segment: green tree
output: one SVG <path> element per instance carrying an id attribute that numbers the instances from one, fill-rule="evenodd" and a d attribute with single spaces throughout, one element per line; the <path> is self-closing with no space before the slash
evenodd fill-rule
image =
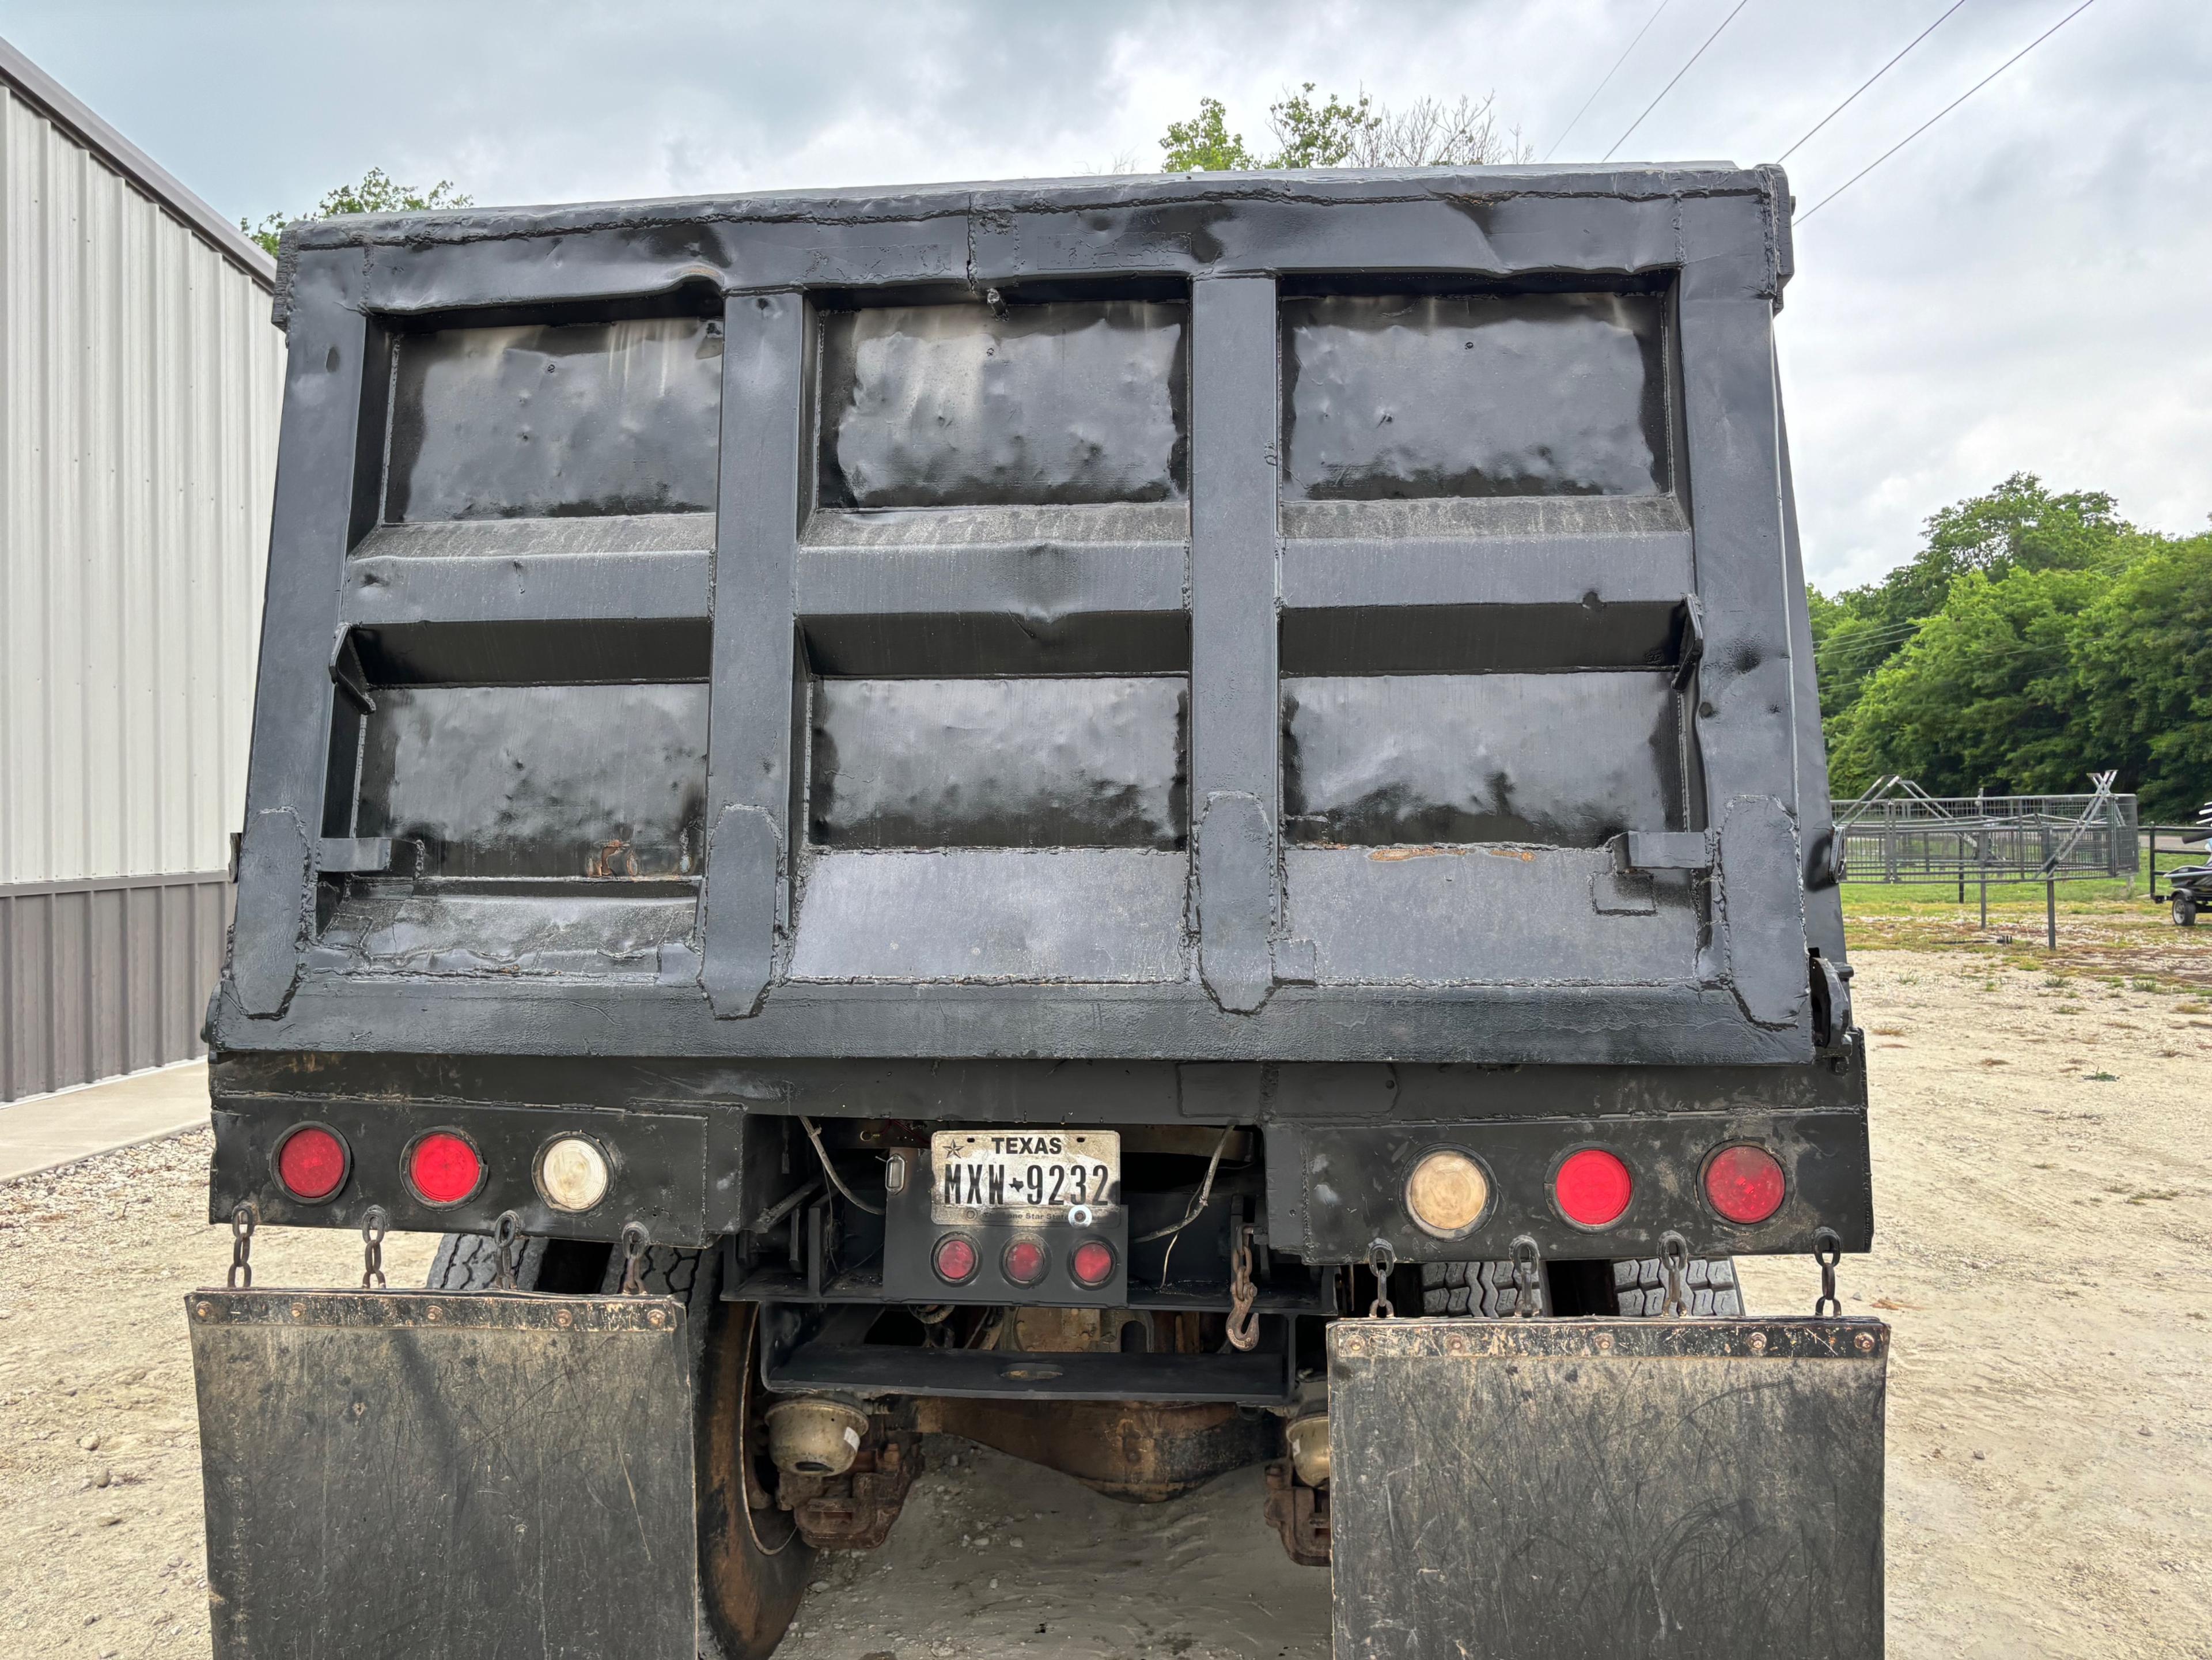
<path id="1" fill-rule="evenodd" d="M 2119 789 L 2137 794 L 2146 819 L 2186 819 L 2212 791 L 2212 532 L 2183 539 L 2133 529 L 2118 518 L 2100 492 L 2056 497 L 2058 511 L 2015 514 L 1993 496 L 1960 503 L 1929 521 L 1956 569 L 1933 612 L 1914 619 L 1880 668 L 1858 680 L 1839 709 L 1826 675 L 1833 653 L 1875 625 L 1851 609 L 1871 589 L 1814 602 L 1833 794 L 1848 797 L 1884 775 L 1900 772 L 1936 794 L 2076 793 L 2092 769 L 2118 769 Z M 2030 493 L 2009 491 L 2014 507 Z"/>
<path id="2" fill-rule="evenodd" d="M 1999 576 L 1972 570 L 1955 579 L 1942 606 L 1868 683 L 1854 703 L 1830 725 L 1831 792 L 1849 797 L 1885 774 L 1901 773 L 1936 795 L 2063 793 L 2087 787 L 2082 776 L 2089 763 L 2075 694 L 2070 648 L 2073 622 L 2097 597 L 2106 580 L 2092 572 L 2013 570 Z"/>
<path id="3" fill-rule="evenodd" d="M 1299 91 L 1270 106 L 1270 120 L 1279 145 L 1275 155 L 1262 165 L 1270 167 L 1291 168 L 1332 167 L 1349 164 L 1386 119 L 1373 112 L 1370 97 L 1362 90 L 1355 103 L 1346 103 L 1333 92 L 1319 105 L 1311 100 L 1316 83 L 1306 82 Z"/>
<path id="4" fill-rule="evenodd" d="M 1199 112 L 1189 121 L 1171 123 L 1159 145 L 1165 153 L 1162 170 L 1173 172 L 1253 170 L 1263 166 L 1248 149 L 1241 135 L 1227 131 L 1224 105 L 1218 99 L 1200 98 Z"/>
<path id="5" fill-rule="evenodd" d="M 2198 806 L 2212 796 L 2212 532 L 2186 539 L 2155 542 L 2115 575 L 2107 589 L 2080 617 L 2074 642 L 2075 679 L 2088 750 L 2094 758 L 2121 769 L 2123 787 L 2135 788 L 2148 821 L 2193 821 Z"/>
<path id="6" fill-rule="evenodd" d="M 1316 84 L 1309 82 L 1270 106 L 1269 121 L 1276 148 L 1264 157 L 1247 146 L 1241 134 L 1230 132 L 1222 100 L 1202 97 L 1196 116 L 1170 125 L 1160 143 L 1165 171 L 1223 171 L 1345 167 L 1378 167 L 1487 165 L 1527 161 L 1534 154 L 1517 129 L 1501 130 L 1493 93 L 1479 100 L 1463 95 L 1452 105 L 1425 98 L 1397 110 L 1376 103 L 1363 90 L 1349 100 L 1333 92 L 1316 100 Z"/>
<path id="7" fill-rule="evenodd" d="M 275 213 L 265 217 L 258 228 L 241 217 L 239 228 L 275 258 L 284 227 L 296 220 L 317 220 L 348 214 L 432 210 L 472 206 L 473 198 L 459 191 L 451 180 L 441 180 L 426 191 L 395 182 L 380 168 L 371 168 L 359 183 L 333 189 L 310 211 L 295 216 Z"/>
<path id="8" fill-rule="evenodd" d="M 2117 515 L 2113 498 L 2100 491 L 2050 492 L 2033 474 L 2016 473 L 1987 493 L 1945 508 L 1926 520 L 1924 544 L 1914 557 L 1872 585 L 1851 590 L 1814 607 L 1814 630 L 1824 718 L 1834 719 L 1853 705 L 1875 672 L 1898 655 L 1915 636 L 1921 623 L 1941 610 L 1955 579 L 1972 570 L 1999 577 L 2014 569 L 2083 569 L 2122 559 L 2136 532 Z"/>

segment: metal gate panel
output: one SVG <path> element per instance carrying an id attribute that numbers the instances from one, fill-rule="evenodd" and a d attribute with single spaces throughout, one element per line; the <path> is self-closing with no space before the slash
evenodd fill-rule
<path id="1" fill-rule="evenodd" d="M 1752 1656 L 1805 1660 L 1879 1660 L 1883 1646 L 1882 1513 L 1887 1327 L 1877 1321 L 1746 1318 L 1674 1322 L 1611 1320 L 1346 1320 L 1328 1329 L 1335 1657 L 1342 1660 L 1718 1660 Z"/>
<path id="2" fill-rule="evenodd" d="M 199 1406 L 216 1660 L 344 1656 L 349 1660 L 695 1660 L 697 1592 L 691 1384 L 684 1305 L 666 1298 L 276 1290 L 196 1292 L 186 1298 Z"/>

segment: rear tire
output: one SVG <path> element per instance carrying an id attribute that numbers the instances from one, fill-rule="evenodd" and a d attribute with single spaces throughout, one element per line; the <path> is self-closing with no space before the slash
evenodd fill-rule
<path id="1" fill-rule="evenodd" d="M 2194 896 L 2185 892 L 2177 892 L 2172 895 L 2172 905 L 2173 919 L 2178 927 L 2187 927 L 2195 926 L 2198 909 Z"/>
<path id="2" fill-rule="evenodd" d="M 754 1341 L 757 1305 L 724 1302 L 719 1295 L 721 1253 L 653 1247 L 640 1265 L 646 1294 L 674 1298 L 686 1306 L 692 1355 L 700 1585 L 699 1660 L 769 1660 L 797 1612 L 810 1578 L 814 1553 L 775 1501 L 774 1471 L 757 1468 L 763 1443 Z M 532 1239 L 526 1246 L 517 1284 L 520 1290 L 613 1294 L 620 1290 L 623 1258 L 604 1244 Z M 489 1291 L 497 1272 L 497 1250 L 489 1237 L 452 1233 L 442 1239 L 427 1279 L 431 1290 Z"/>
<path id="3" fill-rule="evenodd" d="M 1691 1258 L 1686 1274 L 1692 1316 L 1741 1316 L 1744 1311 L 1732 1257 Z M 1661 1258 L 1615 1261 L 1613 1267 L 1617 1312 L 1624 1317 L 1659 1317 L 1666 1301 L 1665 1277 Z"/>
<path id="4" fill-rule="evenodd" d="M 1423 1313 L 1433 1316 L 1499 1319 L 1516 1313 L 1516 1298 L 1510 1259 L 1465 1262 L 1431 1262 L 1421 1265 Z M 1607 1312 L 1626 1317 L 1657 1317 L 1665 1305 L 1665 1284 L 1659 1258 L 1613 1261 L 1608 1292 L 1587 1291 L 1578 1304 L 1570 1298 L 1563 1305 L 1569 1313 Z M 1739 1316 L 1744 1311 L 1732 1257 L 1692 1258 L 1686 1274 L 1692 1316 Z M 1539 1314 L 1553 1314 L 1555 1296 L 1565 1298 L 1545 1274 L 1539 1279 Z M 1590 1264 L 1602 1277 L 1606 1264 Z"/>
<path id="5" fill-rule="evenodd" d="M 1513 1279 L 1514 1263 L 1509 1259 L 1458 1262 L 1427 1262 L 1421 1265 L 1422 1302 L 1424 1315 L 1488 1319 L 1504 1318 L 1517 1312 L 1517 1295 Z M 1538 1312 L 1550 1312 L 1550 1303 L 1539 1274 Z"/>

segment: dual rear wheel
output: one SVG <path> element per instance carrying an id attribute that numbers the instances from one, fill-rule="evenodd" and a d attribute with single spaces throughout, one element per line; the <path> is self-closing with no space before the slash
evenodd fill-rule
<path id="1" fill-rule="evenodd" d="M 1665 1277 L 1660 1258 L 1549 1263 L 1540 1276 L 1538 1313 L 1655 1317 L 1662 1313 L 1666 1298 Z M 1516 1313 L 1519 1303 L 1510 1259 L 1461 1262 L 1431 1262 L 1421 1265 L 1422 1313 L 1429 1316 L 1501 1319 Z M 1732 1257 L 1691 1258 L 1685 1277 L 1692 1316 L 1741 1316 L 1744 1311 Z"/>

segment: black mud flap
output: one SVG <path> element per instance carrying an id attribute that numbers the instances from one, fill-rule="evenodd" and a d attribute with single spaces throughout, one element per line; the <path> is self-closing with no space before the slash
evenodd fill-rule
<path id="1" fill-rule="evenodd" d="M 1735 1660 L 1735 1657 L 1879 1660 L 1883 1651 L 1883 1452 L 1887 1327 L 1869 1319 L 1702 1319 L 1693 1320 L 1344 1320 L 1328 1328 L 1333 1570 L 1336 1660 Z"/>
<path id="2" fill-rule="evenodd" d="M 210 1289 L 187 1297 L 200 1422 L 216 1660 L 343 1656 L 349 1660 L 696 1660 L 698 1608 L 691 1382 L 684 1305 L 658 1298 Z"/>

